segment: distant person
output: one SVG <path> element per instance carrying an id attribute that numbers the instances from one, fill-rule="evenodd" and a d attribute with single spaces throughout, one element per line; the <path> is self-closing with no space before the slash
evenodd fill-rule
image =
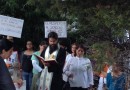
<path id="1" fill-rule="evenodd" d="M 65 63 L 67 63 L 71 58 L 76 57 L 76 49 L 78 46 L 78 44 L 77 43 L 73 43 L 72 45 L 71 43 L 71 53 L 66 56 Z M 66 74 L 63 73 L 63 79 L 66 83 L 67 82 L 67 78 Z"/>
<path id="2" fill-rule="evenodd" d="M 78 45 L 80 46 L 76 47 L 76 57 L 72 57 L 65 65 L 63 71 L 68 77 L 69 82 L 70 84 L 71 90 L 88 90 L 88 88 L 92 87 L 93 83 L 93 72 L 91 63 L 89 59 L 84 57 L 84 56 L 86 52 L 86 50 L 84 46 L 82 45 Z"/>
<path id="3" fill-rule="evenodd" d="M 112 71 L 111 72 L 107 74 L 106 80 L 107 82 L 107 86 L 108 90 L 127 90 L 125 89 L 126 83 L 126 75 L 125 75 L 123 71 L 122 73 L 122 68 L 118 63 L 114 63 L 112 66 Z"/>
<path id="4" fill-rule="evenodd" d="M 7 67 L 9 67 L 13 66 L 14 63 L 18 63 L 19 65 L 18 55 L 18 51 L 13 49 L 13 51 L 10 57 L 9 58 L 4 60 L 6 63 Z M 12 42 L 14 42 L 14 40 L 12 36 L 7 36 L 7 39 Z M 14 48 L 15 48 L 15 47 L 14 46 Z"/>
<path id="5" fill-rule="evenodd" d="M 26 90 L 30 90 L 31 85 L 32 81 L 33 74 L 32 71 L 33 67 L 32 63 L 31 58 L 34 52 L 33 48 L 33 44 L 32 41 L 27 41 L 26 44 L 26 50 L 24 51 L 23 52 L 21 56 L 21 60 L 22 74 L 23 80 L 26 80 Z"/>
<path id="6" fill-rule="evenodd" d="M 40 56 L 44 49 L 45 50 L 47 46 L 47 45 L 45 41 L 42 41 L 39 45 L 39 50 L 35 52 L 34 53 L 31 58 L 33 66 L 33 77 L 32 81 L 31 90 L 38 90 L 38 88 L 39 82 L 38 82 L 42 71 L 43 69 L 43 67 L 40 67 L 39 62 L 39 61 L 35 55 L 36 55 Z"/>
<path id="7" fill-rule="evenodd" d="M 43 50 L 42 54 L 40 55 L 45 58 L 45 60 L 53 59 L 56 60 L 56 64 L 44 63 L 45 66 L 43 72 L 42 72 L 44 76 L 45 79 L 43 81 L 43 85 L 45 86 L 39 88 L 43 88 L 43 90 L 62 90 L 63 85 L 62 74 L 62 70 L 65 62 L 66 52 L 65 50 L 58 45 L 58 37 L 57 33 L 53 32 L 51 32 L 48 34 L 48 38 L 49 46 L 45 49 L 47 50 Z"/>
<path id="8" fill-rule="evenodd" d="M 99 79 L 98 90 L 104 90 L 106 87 L 106 77 L 109 66 L 110 65 L 106 62 L 104 62 L 103 65 L 103 70 L 101 72 L 99 76 L 101 77 Z"/>
<path id="9" fill-rule="evenodd" d="M 66 56 L 66 62 L 70 60 L 69 59 L 76 56 L 76 49 L 78 45 L 77 43 L 73 43 L 72 45 L 71 43 L 71 53 Z"/>
<path id="10" fill-rule="evenodd" d="M 59 42 L 60 47 L 64 49 L 66 52 L 66 56 L 68 54 L 68 50 L 67 43 L 65 39 L 61 39 Z"/>

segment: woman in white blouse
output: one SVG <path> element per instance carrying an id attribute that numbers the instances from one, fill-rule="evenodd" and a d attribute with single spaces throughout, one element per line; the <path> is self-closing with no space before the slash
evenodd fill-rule
<path id="1" fill-rule="evenodd" d="M 79 45 L 76 50 L 76 57 L 73 57 L 69 59 L 69 60 L 65 65 L 63 71 L 68 77 L 69 82 L 70 84 L 71 90 L 86 90 L 93 85 L 93 73 L 91 63 L 89 59 L 84 57 L 85 52 L 86 50 L 84 46 L 83 45 Z"/>

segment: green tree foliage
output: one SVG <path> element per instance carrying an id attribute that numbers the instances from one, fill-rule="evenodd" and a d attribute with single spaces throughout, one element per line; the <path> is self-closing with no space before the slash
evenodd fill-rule
<path id="1" fill-rule="evenodd" d="M 97 41 L 104 40 L 102 41 L 108 40 L 112 41 L 113 37 L 116 36 L 120 36 L 122 35 L 124 31 L 122 30 L 127 29 L 129 30 L 130 26 L 130 20 L 129 13 L 130 15 L 129 8 L 130 8 L 128 4 L 129 4 L 129 1 L 117 0 L 119 1 L 113 1 L 113 2 L 108 0 L 104 1 L 103 0 L 95 1 L 94 0 L 86 2 L 83 0 L 77 0 L 77 1 L 76 5 L 72 6 L 71 6 L 67 9 L 69 14 L 68 15 L 69 18 L 72 14 L 72 16 L 78 18 L 79 25 L 78 27 L 79 31 L 75 32 L 77 33 L 81 32 L 80 33 L 78 37 L 84 37 L 85 39 L 90 37 L 97 40 Z"/>
<path id="2" fill-rule="evenodd" d="M 60 0 L 0 0 L 0 14 L 14 17 L 24 19 L 24 26 L 22 36 L 22 40 L 32 39 L 34 41 L 39 40 L 44 38 L 44 21 L 54 20 L 66 20 L 68 24 L 72 26 L 72 27 L 68 29 L 68 37 L 82 43 L 87 41 L 91 44 L 97 41 L 105 41 L 107 40 L 112 41 L 113 37 L 117 36 L 121 36 L 124 29 L 128 29 L 129 31 L 130 23 L 130 11 L 129 0 L 114 0 L 116 1 L 108 0 Z M 73 28 L 72 24 L 75 20 L 78 24 L 77 23 L 76 27 L 78 30 L 74 32 L 70 32 L 71 28 Z"/>
<path id="3" fill-rule="evenodd" d="M 87 56 L 95 62 L 94 69 L 94 70 L 99 72 L 104 68 L 102 67 L 104 62 L 106 62 L 110 65 L 114 62 L 116 62 L 115 57 L 115 55 L 116 57 L 119 51 L 119 49 L 117 47 L 113 46 L 114 45 L 110 42 L 106 41 L 104 42 L 99 42 L 95 43 L 92 45 L 90 47 L 92 51 L 92 53 L 88 55 Z"/>

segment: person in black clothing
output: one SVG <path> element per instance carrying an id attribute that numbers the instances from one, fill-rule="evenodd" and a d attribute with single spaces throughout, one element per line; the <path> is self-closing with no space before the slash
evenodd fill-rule
<path id="1" fill-rule="evenodd" d="M 8 59 L 12 53 L 13 49 L 13 43 L 6 39 L 2 39 L 1 41 L 0 39 L 0 76 L 1 74 L 0 79 L 0 90 L 15 90 L 15 87 L 11 78 L 11 76 L 8 70 L 4 61 L 4 59 Z"/>
<path id="2" fill-rule="evenodd" d="M 48 72 L 51 73 L 53 73 L 53 75 L 51 79 L 52 79 L 52 80 L 50 85 L 51 86 L 44 89 L 51 90 L 62 90 L 63 85 L 62 74 L 63 67 L 65 62 L 66 52 L 65 50 L 58 45 L 58 37 L 57 33 L 53 32 L 50 32 L 48 35 L 48 39 L 49 45 L 46 49 L 46 50 L 43 51 L 41 55 L 43 57 L 46 59 L 52 58 L 56 60 L 57 63 L 56 64 L 44 63 L 45 67 L 49 68 L 48 69 Z M 42 63 L 41 65 L 43 65 Z"/>
<path id="3" fill-rule="evenodd" d="M 24 51 L 23 52 L 21 56 L 21 60 L 22 74 L 23 80 L 26 80 L 26 90 L 30 90 L 31 85 L 32 81 L 33 74 L 32 73 L 33 66 L 32 65 L 31 59 L 33 52 L 34 54 L 33 45 L 31 41 L 27 41 L 26 46 L 27 49 Z"/>

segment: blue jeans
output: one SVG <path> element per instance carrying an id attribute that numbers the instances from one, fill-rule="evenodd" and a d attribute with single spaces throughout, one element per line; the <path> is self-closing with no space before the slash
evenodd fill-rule
<path id="1" fill-rule="evenodd" d="M 23 72 L 22 74 L 23 80 L 26 80 L 26 90 L 30 90 L 31 85 L 32 81 L 33 74 L 31 73 Z"/>

